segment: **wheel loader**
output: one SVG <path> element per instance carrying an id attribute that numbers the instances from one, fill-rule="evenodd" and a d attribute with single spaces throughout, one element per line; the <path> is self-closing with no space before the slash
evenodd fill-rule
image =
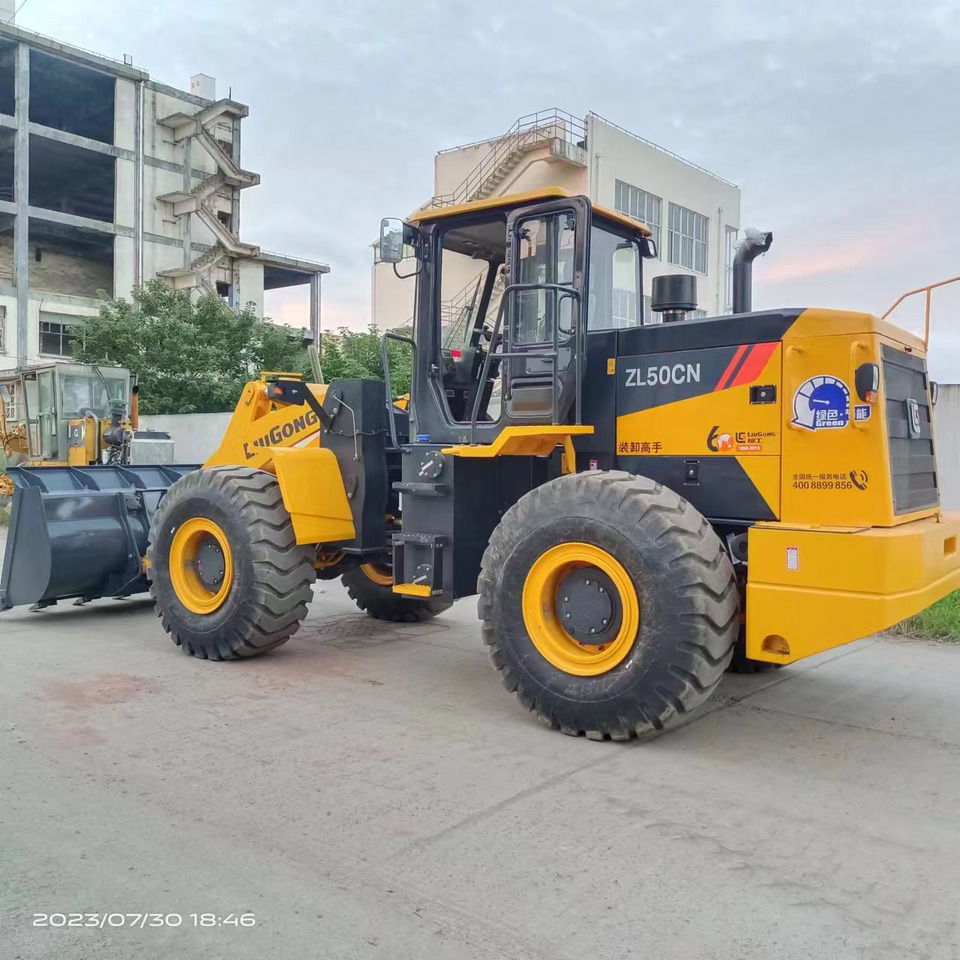
<path id="1" fill-rule="evenodd" d="M 0 374 L 0 494 L 13 494 L 13 483 L 3 471 L 10 466 L 33 467 L 66 466 L 76 467 L 100 464 L 124 465 L 156 458 L 172 458 L 173 443 L 166 432 L 139 430 L 139 395 L 135 377 L 125 368 L 57 361 L 23 366 Z"/>
<path id="2" fill-rule="evenodd" d="M 415 286 L 414 337 L 400 338 L 412 353 L 412 387 L 404 409 L 393 403 L 388 363 L 383 380 L 347 379 L 321 384 L 272 373 L 247 384 L 219 450 L 199 469 L 147 483 L 37 495 L 37 509 L 56 496 L 71 532 L 59 540 L 68 557 L 81 543 L 104 564 L 74 574 L 73 595 L 105 595 L 106 566 L 127 593 L 148 586 L 163 625 L 175 643 L 194 656 L 219 660 L 260 655 L 286 642 L 305 617 L 315 578 L 340 578 L 357 604 L 375 618 L 412 621 L 433 617 L 461 597 L 477 595 L 482 638 L 505 686 L 529 710 L 563 733 L 617 741 L 666 730 L 708 699 L 734 658 L 746 666 L 784 665 L 890 627 L 960 586 L 959 519 L 940 510 L 925 342 L 872 314 L 813 308 L 751 310 L 750 265 L 773 237 L 750 231 L 736 253 L 733 315 L 696 318 L 695 278 L 677 274 L 653 279 L 652 322 L 643 323 L 643 264 L 657 253 L 646 225 L 558 188 L 429 209 L 381 225 L 380 257 Z M 453 343 L 442 327 L 444 294 L 476 276 L 481 280 L 463 336 Z M 110 499 L 114 520 L 87 524 L 96 503 Z M 6 603 L 25 602 L 50 587 L 35 580 Z"/>

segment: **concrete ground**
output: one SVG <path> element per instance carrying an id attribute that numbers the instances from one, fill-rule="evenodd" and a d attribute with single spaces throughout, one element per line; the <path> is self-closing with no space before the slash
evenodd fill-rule
<path id="1" fill-rule="evenodd" d="M 320 584 L 308 623 L 289 644 L 262 660 L 222 664 L 191 660 L 169 643 L 147 603 L 129 601 L 4 614 L 0 626 L 0 952 L 3 958 L 279 958 L 441 958 L 577 958 L 893 960 L 960 957 L 960 724 L 957 720 L 960 647 L 870 639 L 773 674 L 726 678 L 711 710 L 695 722 L 651 743 L 622 745 L 571 739 L 540 726 L 502 689 L 483 652 L 472 601 L 424 626 L 384 625 L 359 616 L 338 585 Z M 34 913 L 180 914 L 180 927 L 37 928 Z M 256 927 L 195 927 L 189 914 L 255 914 Z"/>

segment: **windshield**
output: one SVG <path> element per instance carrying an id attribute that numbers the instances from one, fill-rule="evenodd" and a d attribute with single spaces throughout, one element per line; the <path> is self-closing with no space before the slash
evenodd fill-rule
<path id="1" fill-rule="evenodd" d="M 485 264 L 476 275 L 468 279 L 465 285 L 450 296 L 444 296 L 448 291 L 444 289 L 441 295 L 441 318 L 442 346 L 446 349 L 457 349 L 467 344 L 474 326 L 483 286 L 489 266 Z M 443 274 L 445 279 L 454 276 L 452 269 Z M 449 251 L 444 251 L 445 267 L 447 264 Z M 458 254 L 450 254 L 449 259 L 457 258 Z M 475 261 L 468 266 L 475 267 Z"/>
<path id="2" fill-rule="evenodd" d="M 467 346 L 479 325 L 492 325 L 496 317 L 496 307 L 488 305 L 484 310 L 484 292 L 491 270 L 498 270 L 506 255 L 505 219 L 502 214 L 493 214 L 489 220 L 462 226 L 457 226 L 444 232 L 441 243 L 439 270 L 439 308 L 442 347 L 449 350 Z"/>
<path id="3" fill-rule="evenodd" d="M 88 408 L 101 418 L 109 417 L 111 400 L 126 403 L 126 379 L 104 378 L 108 390 L 104 390 L 104 385 L 94 373 L 88 375 L 72 374 L 61 374 L 62 408 L 62 416 L 75 417 Z"/>

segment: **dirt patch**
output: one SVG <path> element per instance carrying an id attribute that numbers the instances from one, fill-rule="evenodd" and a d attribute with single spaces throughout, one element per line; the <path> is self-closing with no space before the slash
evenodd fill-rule
<path id="1" fill-rule="evenodd" d="M 147 677 L 122 674 L 106 674 L 87 679 L 46 685 L 45 689 L 46 697 L 73 709 L 87 709 L 97 706 L 124 703 L 161 691 L 159 685 Z"/>

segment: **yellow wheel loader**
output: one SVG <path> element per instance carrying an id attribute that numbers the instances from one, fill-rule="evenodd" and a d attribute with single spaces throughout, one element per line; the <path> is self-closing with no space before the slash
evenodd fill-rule
<path id="1" fill-rule="evenodd" d="M 120 507 L 127 488 L 154 486 L 158 494 L 189 468 L 167 468 L 156 486 L 153 467 L 137 473 L 146 464 L 173 459 L 173 444 L 168 433 L 140 429 L 138 389 L 133 375 L 125 368 L 52 361 L 0 372 L 0 498 L 15 495 L 11 527 L 0 577 L 0 609 L 25 602 L 47 607 L 61 597 L 76 597 L 80 603 L 95 597 L 121 595 L 145 589 L 138 544 L 131 528 L 141 529 L 144 548 L 149 519 L 135 516 L 116 522 L 129 511 Z"/>
<path id="2" fill-rule="evenodd" d="M 735 314 L 697 319 L 695 279 L 687 274 L 654 278 L 652 308 L 658 322 L 643 322 L 644 261 L 656 254 L 648 228 L 632 219 L 556 188 L 420 211 L 404 221 L 383 221 L 379 255 L 395 267 L 412 248 L 416 289 L 411 391 L 405 410 L 392 403 L 388 364 L 384 381 L 347 379 L 320 386 L 278 373 L 247 385 L 219 451 L 200 469 L 183 475 L 157 497 L 126 490 L 127 553 L 142 559 L 159 615 L 174 641 L 196 656 L 223 660 L 265 653 L 291 637 L 306 614 L 314 577 L 341 577 L 359 606 L 375 617 L 414 620 L 434 616 L 459 598 L 478 594 L 483 639 L 507 689 L 555 729 L 599 739 L 627 739 L 667 728 L 709 698 L 734 657 L 742 667 L 786 664 L 891 626 L 960 586 L 960 517 L 941 514 L 931 416 L 936 391 L 926 375 L 925 342 L 870 314 L 811 308 L 752 311 L 750 301 L 750 263 L 770 246 L 771 235 L 748 232 L 735 257 Z M 480 282 L 461 341 L 443 335 L 444 290 L 461 289 L 480 270 Z"/>

